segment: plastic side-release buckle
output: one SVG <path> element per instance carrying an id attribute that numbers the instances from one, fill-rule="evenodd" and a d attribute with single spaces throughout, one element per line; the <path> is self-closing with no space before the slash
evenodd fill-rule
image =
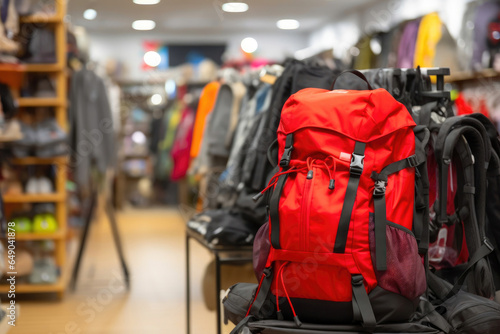
<path id="1" fill-rule="evenodd" d="M 291 147 L 285 147 L 285 148 L 284 152 L 280 161 L 280 166 L 283 167 L 288 167 L 291 157 L 292 149 L 293 151 L 293 146 L 289 146 Z"/>
<path id="2" fill-rule="evenodd" d="M 382 180 L 377 180 L 376 182 L 375 180 L 375 185 L 373 193 L 374 198 L 375 197 L 380 197 L 385 195 L 386 191 L 387 182 Z"/>
<path id="3" fill-rule="evenodd" d="M 361 176 L 364 166 L 364 160 L 365 156 L 363 155 L 359 155 L 355 153 L 353 153 L 351 157 L 350 172 L 351 175 Z"/>

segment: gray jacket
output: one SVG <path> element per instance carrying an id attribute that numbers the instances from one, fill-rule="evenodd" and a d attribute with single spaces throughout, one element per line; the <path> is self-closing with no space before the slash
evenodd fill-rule
<path id="1" fill-rule="evenodd" d="M 81 190 L 89 189 L 90 183 L 91 168 L 95 166 L 95 170 L 104 175 L 107 168 L 113 166 L 116 160 L 115 140 L 112 117 L 107 95 L 106 88 L 102 79 L 93 72 L 86 69 L 83 69 L 73 75 L 71 84 L 70 105 L 69 112 L 70 128 L 71 166 L 74 170 L 74 177 Z"/>

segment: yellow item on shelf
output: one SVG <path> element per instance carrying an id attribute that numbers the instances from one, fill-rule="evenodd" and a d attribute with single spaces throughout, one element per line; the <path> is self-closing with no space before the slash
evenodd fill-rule
<path id="1" fill-rule="evenodd" d="M 442 34 L 442 23 L 437 13 L 430 13 L 422 18 L 419 28 L 415 49 L 414 60 L 414 67 L 420 66 L 421 67 L 433 67 L 433 65 L 437 44 L 441 38 Z"/>

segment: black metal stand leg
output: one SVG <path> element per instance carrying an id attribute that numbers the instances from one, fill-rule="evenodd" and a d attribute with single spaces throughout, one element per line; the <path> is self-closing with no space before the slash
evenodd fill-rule
<path id="1" fill-rule="evenodd" d="M 186 250 L 186 326 L 187 334 L 190 334 L 190 252 L 189 241 L 190 237 L 186 234 L 185 244 Z"/>
<path id="2" fill-rule="evenodd" d="M 130 282 L 129 271 L 125 259 L 124 255 L 121 241 L 120 236 L 118 231 L 118 227 L 112 204 L 110 199 L 107 199 L 105 204 L 107 213 L 111 226 L 114 240 L 118 253 L 122 267 L 123 272 L 126 285 L 128 290 L 130 290 Z"/>
<path id="3" fill-rule="evenodd" d="M 220 258 L 218 253 L 215 253 L 215 257 L 216 277 L 215 276 L 216 284 L 216 292 L 215 296 L 216 300 L 216 312 L 217 330 L 217 334 L 221 334 L 221 312 L 220 297 L 221 283 L 220 285 L 221 273 L 220 275 L 221 267 L 220 269 L 221 263 Z"/>
<path id="4" fill-rule="evenodd" d="M 80 244 L 78 254 L 73 270 L 71 280 L 71 289 L 74 291 L 76 287 L 77 279 L 82 257 L 85 247 L 94 211 L 97 199 L 97 192 L 93 191 L 91 195 L 90 204 L 86 217 L 85 221 L 84 230 L 82 235 Z"/>

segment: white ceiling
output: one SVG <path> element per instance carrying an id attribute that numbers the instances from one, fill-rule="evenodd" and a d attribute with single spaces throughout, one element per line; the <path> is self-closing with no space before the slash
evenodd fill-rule
<path id="1" fill-rule="evenodd" d="M 156 21 L 155 33 L 182 34 L 195 34 L 202 35 L 209 34 L 243 32 L 277 32 L 276 20 L 290 18 L 300 20 L 301 26 L 298 31 L 290 31 L 290 33 L 309 33 L 348 13 L 381 0 L 247 0 L 250 9 L 244 13 L 226 13 L 221 11 L 221 5 L 227 0 L 162 0 L 158 5 L 136 5 L 130 0 L 69 0 L 68 13 L 73 24 L 84 26 L 91 32 L 133 32 L 131 25 L 134 20 L 143 19 L 151 19 Z M 89 8 L 97 10 L 98 16 L 94 21 L 83 20 L 83 11 Z"/>

